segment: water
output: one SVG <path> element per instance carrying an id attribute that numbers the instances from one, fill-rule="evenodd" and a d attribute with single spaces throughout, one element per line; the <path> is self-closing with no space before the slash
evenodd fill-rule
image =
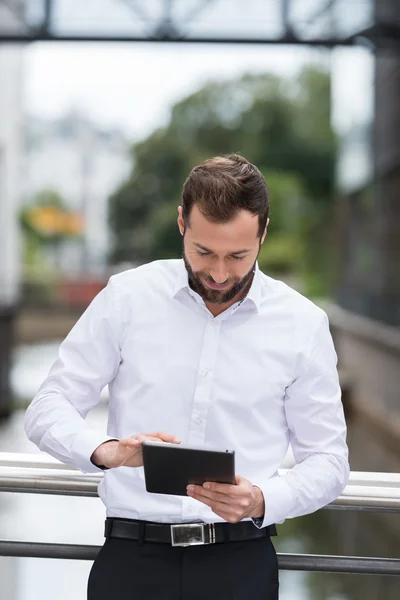
<path id="1" fill-rule="evenodd" d="M 279 536 L 273 539 L 278 552 L 321 554 L 344 554 L 364 556 L 400 556 L 400 529 L 397 515 L 380 515 L 365 513 L 324 510 L 309 516 L 287 521 L 278 528 Z M 98 498 L 80 498 L 45 495 L 0 493 L 0 539 L 101 545 L 103 541 L 103 528 L 105 509 Z M 85 600 L 87 579 L 92 562 L 88 561 L 14 558 L 0 557 L 1 600 Z M 397 600 L 400 596 L 400 580 L 394 577 L 386 577 L 281 571 L 280 600 Z M 13 371 L 11 378 L 14 394 L 18 400 L 32 398 L 57 354 L 58 342 L 28 347 L 22 346 L 16 349 Z M 0 451 L 39 453 L 38 449 L 26 438 L 23 429 L 24 410 L 21 406 L 7 423 L 0 427 Z M 349 444 L 355 465 L 353 469 L 372 470 L 368 447 L 375 457 L 374 442 L 383 452 L 379 440 L 374 441 L 373 432 L 366 431 L 358 424 L 349 424 Z M 89 414 L 88 418 L 95 429 L 106 431 L 106 390 L 101 403 Z M 391 457 L 390 468 L 399 471 L 400 465 L 397 457 Z"/>

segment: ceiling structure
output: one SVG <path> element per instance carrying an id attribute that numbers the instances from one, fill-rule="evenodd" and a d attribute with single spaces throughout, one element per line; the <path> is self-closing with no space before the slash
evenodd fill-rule
<path id="1" fill-rule="evenodd" d="M 373 49 L 388 45 L 399 45 L 400 30 L 391 23 L 377 22 L 375 17 L 374 0 L 84 0 L 0 0 L 0 42 L 67 41 L 107 41 L 221 43 L 298 44 L 329 47 L 344 45 L 365 44 Z"/>

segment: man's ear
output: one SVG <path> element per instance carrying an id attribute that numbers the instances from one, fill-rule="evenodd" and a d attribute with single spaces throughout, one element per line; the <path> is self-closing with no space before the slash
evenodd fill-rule
<path id="1" fill-rule="evenodd" d="M 261 238 L 261 244 L 263 243 L 267 234 L 267 230 L 269 223 L 269 219 L 268 217 L 265 229 L 263 234 Z"/>
<path id="2" fill-rule="evenodd" d="M 180 232 L 183 237 L 184 234 L 184 222 L 182 208 L 181 206 L 178 206 L 178 217 L 177 221 Z"/>

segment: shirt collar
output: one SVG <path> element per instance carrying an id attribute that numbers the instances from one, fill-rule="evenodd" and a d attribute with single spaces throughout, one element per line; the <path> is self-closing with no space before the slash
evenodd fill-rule
<path id="1" fill-rule="evenodd" d="M 246 297 L 246 299 L 252 302 L 255 307 L 257 312 L 260 312 L 261 302 L 261 273 L 257 262 L 256 261 L 253 280 L 249 291 Z"/>
<path id="2" fill-rule="evenodd" d="M 189 289 L 188 274 L 182 258 L 179 262 L 175 283 L 173 289 L 173 297 L 176 297 L 182 289 Z"/>
<path id="3" fill-rule="evenodd" d="M 254 271 L 254 277 L 249 291 L 243 302 L 248 300 L 252 302 L 258 312 L 260 311 L 261 297 L 261 275 L 258 264 L 256 263 Z M 175 297 L 184 289 L 189 290 L 189 284 L 187 271 L 182 258 L 180 261 L 175 283 L 173 290 L 173 297 Z"/>

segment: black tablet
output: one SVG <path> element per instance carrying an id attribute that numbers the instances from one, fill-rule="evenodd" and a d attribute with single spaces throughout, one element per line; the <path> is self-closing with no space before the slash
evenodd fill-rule
<path id="1" fill-rule="evenodd" d="M 153 493 L 187 496 L 187 485 L 191 483 L 201 485 L 207 481 L 224 483 L 235 484 L 235 468 L 234 451 L 190 446 L 188 445 L 146 441 L 142 443 L 143 455 L 143 460 L 146 490 Z"/>

